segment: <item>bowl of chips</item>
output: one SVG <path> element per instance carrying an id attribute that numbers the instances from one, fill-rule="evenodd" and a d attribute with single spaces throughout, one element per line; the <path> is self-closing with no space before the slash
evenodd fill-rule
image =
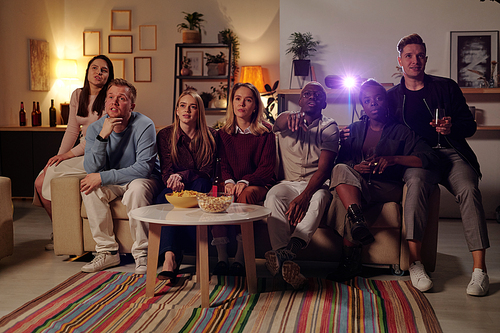
<path id="1" fill-rule="evenodd" d="M 182 190 L 184 191 L 170 193 L 165 195 L 167 201 L 177 208 L 192 208 L 198 206 L 197 196 L 200 192 L 188 190 Z"/>
<path id="2" fill-rule="evenodd" d="M 210 213 L 220 213 L 226 211 L 233 201 L 233 196 L 229 194 L 223 193 L 216 193 L 218 194 L 210 193 L 199 193 L 197 196 L 198 206 L 204 211 Z"/>

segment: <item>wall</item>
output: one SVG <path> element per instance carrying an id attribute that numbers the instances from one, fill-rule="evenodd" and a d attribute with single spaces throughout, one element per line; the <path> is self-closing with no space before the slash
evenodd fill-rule
<path id="1" fill-rule="evenodd" d="M 280 0 L 280 62 L 281 88 L 288 89 L 290 85 L 291 55 L 285 55 L 289 36 L 293 32 L 311 32 L 315 38 L 321 42 L 316 55 L 311 58 L 319 82 L 323 83 L 326 76 L 332 74 L 352 74 L 359 75 L 363 78 L 373 78 L 384 83 L 396 83 L 400 81 L 391 75 L 396 72 L 397 58 L 396 45 L 400 38 L 411 33 L 419 33 L 427 44 L 428 54 L 427 73 L 449 77 L 450 73 L 450 31 L 463 31 L 500 30 L 500 4 L 495 2 L 474 0 L 422 0 L 418 1 L 394 0 L 367 1 L 363 0 L 318 0 L 306 2 L 299 0 Z M 498 146 L 500 131 L 477 132 L 469 141 L 476 153 L 481 164 L 483 177 L 480 187 L 483 194 L 483 201 L 488 218 L 494 219 L 495 209 L 500 203 L 500 176 L 498 169 L 500 158 L 500 150 Z M 469 104 L 474 105 L 481 110 L 479 120 L 481 125 L 500 125 L 500 94 L 488 96 L 482 95 L 468 95 Z M 329 95 L 328 101 L 329 105 L 325 113 L 343 125 L 349 124 L 351 120 L 351 112 L 345 95 Z M 449 194 L 443 190 L 441 216 L 460 217 L 457 205 Z M 284 109 L 296 109 L 296 99 L 291 98 Z M 297 78 L 292 78 L 292 88 L 300 88 Z"/>
<path id="2" fill-rule="evenodd" d="M 24 101 L 26 109 L 31 112 L 31 101 L 35 100 L 40 101 L 43 114 L 42 124 L 48 124 L 48 109 L 50 105 L 50 99 L 54 98 L 57 105 L 68 100 L 68 92 L 61 89 L 55 77 L 55 70 L 58 58 L 77 59 L 79 76 L 82 83 L 87 64 L 91 57 L 84 57 L 82 47 L 83 31 L 96 30 L 101 32 L 101 51 L 111 58 L 124 58 L 126 66 L 125 78 L 133 83 L 133 58 L 140 56 L 152 57 L 152 83 L 134 83 L 138 89 L 137 110 L 153 119 L 157 127 L 165 126 L 171 123 L 173 102 L 174 44 L 182 42 L 181 34 L 177 32 L 177 24 L 184 21 L 182 12 L 199 12 L 204 14 L 206 34 L 203 35 L 203 43 L 217 43 L 217 32 L 230 27 L 240 39 L 240 65 L 262 65 L 264 69 L 265 83 L 270 83 L 279 79 L 279 1 L 208 0 L 200 1 L 149 0 L 144 2 L 130 0 L 86 1 L 62 0 L 0 0 L 0 81 L 0 126 L 18 126 L 18 114 L 20 101 Z M 29 38 L 49 41 L 50 53 L 51 90 L 47 92 L 34 92 L 29 90 Z M 133 35 L 134 47 L 133 54 L 115 54 L 109 55 L 107 37 L 111 34 Z M 128 9 L 132 10 L 132 32 L 110 32 L 111 9 Z M 139 51 L 139 25 L 156 24 L 158 32 L 157 51 Z M 265 8 L 257 15 L 247 15 L 257 8 Z M 220 116 L 210 116 L 208 120 L 209 124 L 214 123 Z"/>

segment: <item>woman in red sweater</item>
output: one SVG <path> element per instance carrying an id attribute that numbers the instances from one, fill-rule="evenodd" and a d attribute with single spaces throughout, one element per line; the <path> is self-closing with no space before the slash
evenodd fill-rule
<path id="1" fill-rule="evenodd" d="M 218 132 L 217 148 L 218 154 L 221 159 L 221 170 L 226 192 L 234 195 L 236 202 L 240 203 L 257 204 L 263 201 L 269 188 L 273 185 L 275 180 L 276 148 L 275 136 L 271 125 L 263 120 L 264 116 L 264 107 L 257 89 L 251 83 L 237 83 L 232 89 L 226 114 L 226 123 Z M 236 238 L 238 244 L 234 262 L 230 267 L 228 261 L 227 246 L 229 242 L 226 226 L 213 226 L 212 231 L 213 238 L 212 245 L 217 246 L 218 256 L 218 263 L 213 273 L 217 275 L 245 275 L 243 251 L 240 233 Z"/>

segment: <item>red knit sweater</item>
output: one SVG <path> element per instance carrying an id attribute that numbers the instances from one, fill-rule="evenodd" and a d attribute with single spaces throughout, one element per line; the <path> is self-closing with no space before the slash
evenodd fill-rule
<path id="1" fill-rule="evenodd" d="M 221 168 L 223 180 L 233 179 L 236 182 L 240 180 L 244 180 L 248 181 L 250 186 L 264 186 L 271 187 L 275 182 L 276 150 L 275 134 L 271 132 L 256 136 L 252 134 L 237 134 L 231 135 L 222 130 L 218 130 L 218 153 L 221 160 Z M 269 124 L 265 123 L 266 127 L 271 128 Z"/>

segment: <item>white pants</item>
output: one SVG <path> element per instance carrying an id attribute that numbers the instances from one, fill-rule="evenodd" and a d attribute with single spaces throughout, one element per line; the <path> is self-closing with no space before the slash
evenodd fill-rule
<path id="1" fill-rule="evenodd" d="M 154 179 L 136 179 L 125 185 L 109 185 L 100 187 L 88 195 L 81 193 L 82 197 L 87 213 L 90 227 L 93 237 L 97 244 L 96 249 L 97 252 L 108 251 L 118 251 L 119 247 L 114 235 L 113 226 L 113 221 L 110 209 L 109 203 L 119 196 L 123 196 L 122 202 L 127 208 L 127 212 L 140 207 L 150 205 L 153 201 L 160 188 L 160 182 Z M 149 225 L 145 223 L 129 217 L 129 223 L 132 238 L 134 242 L 132 248 L 132 254 L 135 259 L 147 255 Z"/>
<path id="2" fill-rule="evenodd" d="M 292 200 L 302 193 L 307 186 L 308 181 L 298 181 L 294 182 L 288 181 L 283 181 L 272 187 L 267 194 L 264 206 L 271 210 L 271 216 L 267 219 L 269 235 L 273 251 L 287 246 L 292 236 L 302 239 L 308 244 L 319 225 L 326 208 L 330 202 L 331 198 L 331 194 L 326 185 L 315 192 L 311 199 L 309 207 L 302 221 L 297 224 L 292 234 L 290 225 L 285 214 Z"/>

